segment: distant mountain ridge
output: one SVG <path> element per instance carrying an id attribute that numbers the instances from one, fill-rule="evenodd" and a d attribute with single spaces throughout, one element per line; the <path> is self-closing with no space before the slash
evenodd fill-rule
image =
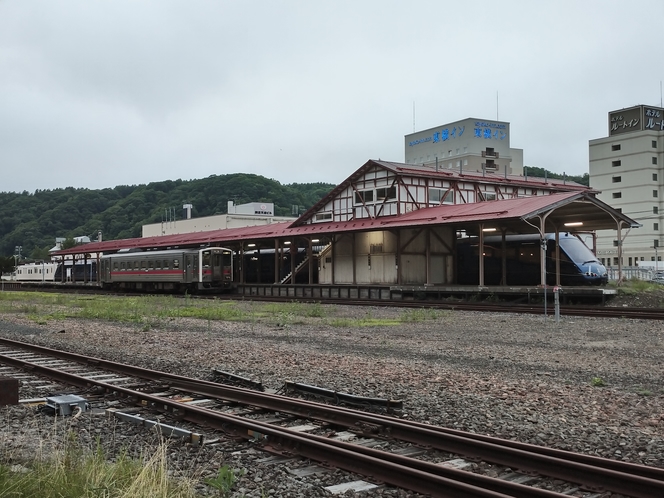
<path id="1" fill-rule="evenodd" d="M 71 187 L 60 189 L 18 193 L 0 192 L 0 258 L 13 256 L 16 246 L 22 246 L 21 256 L 34 259 L 45 259 L 49 249 L 54 246 L 56 237 L 89 236 L 92 240 L 100 230 L 104 240 L 140 237 L 142 225 L 164 221 L 169 208 L 181 220 L 182 204 L 193 204 L 192 218 L 227 213 L 228 200 L 238 204 L 253 202 L 269 202 L 275 204 L 275 216 L 293 216 L 293 206 L 297 206 L 300 214 L 312 206 L 337 185 L 326 183 L 283 184 L 277 181 L 253 174 L 235 173 L 194 180 L 170 180 L 130 186 L 123 185 L 99 190 Z M 568 176 L 552 173 L 542 168 L 527 166 L 527 175 L 533 177 L 564 178 L 588 186 L 589 180 L 587 173 L 581 176 Z"/>
<path id="2" fill-rule="evenodd" d="M 88 236 L 95 239 L 99 230 L 105 240 L 140 237 L 142 224 L 163 222 L 168 213 L 176 213 L 176 219 L 182 219 L 182 204 L 193 204 L 192 218 L 226 213 L 229 200 L 237 205 L 250 202 L 269 202 L 275 205 L 275 216 L 293 216 L 293 207 L 297 205 L 300 215 L 336 186 L 326 183 L 296 183 L 284 185 L 277 181 L 253 174 L 236 173 L 224 175 L 214 175 L 203 179 L 154 182 L 146 185 L 122 186 L 97 190 L 70 187 L 62 189 L 17 193 L 0 192 L 0 256 L 12 256 L 17 245 L 22 247 L 21 256 L 36 259 L 44 259 L 58 237 Z"/>

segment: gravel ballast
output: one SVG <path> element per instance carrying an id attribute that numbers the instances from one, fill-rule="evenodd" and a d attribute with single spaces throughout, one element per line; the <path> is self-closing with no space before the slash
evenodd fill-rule
<path id="1" fill-rule="evenodd" d="M 164 320 L 145 326 L 85 320 L 66 320 L 37 325 L 21 315 L 0 315 L 1 336 L 189 376 L 210 379 L 215 368 L 260 381 L 268 388 L 279 389 L 286 379 L 361 396 L 403 400 L 403 416 L 412 420 L 525 442 L 664 468 L 664 331 L 660 321 L 563 317 L 557 324 L 551 316 L 446 311 L 392 325 L 365 327 L 334 326 L 330 320 L 309 318 L 244 322 L 217 322 L 189 319 Z M 239 496 L 327 496 L 322 489 L 299 483 L 278 467 L 250 468 L 251 448 L 235 455 L 223 445 L 193 457 L 212 469 L 224 464 L 247 471 L 235 488 Z M 404 311 L 397 308 L 322 306 L 323 315 L 350 318 L 403 319 Z M 3 415 L 16 431 L 16 415 L 22 408 L 3 409 Z M 377 494 L 399 496 L 387 488 Z"/>

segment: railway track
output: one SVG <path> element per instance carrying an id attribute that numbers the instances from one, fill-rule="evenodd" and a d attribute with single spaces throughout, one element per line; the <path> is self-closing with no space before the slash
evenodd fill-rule
<path id="1" fill-rule="evenodd" d="M 367 481 L 384 483 L 432 496 L 451 497 L 507 497 L 542 498 L 560 496 L 596 497 L 623 496 L 645 498 L 664 497 L 664 469 L 649 467 L 510 441 L 412 422 L 383 414 L 370 413 L 262 392 L 254 391 L 103 360 L 0 338 L 0 363 L 51 379 L 56 383 L 70 385 L 123 399 L 126 403 L 168 414 L 174 420 L 184 420 L 220 430 L 229 437 L 255 440 L 264 451 L 281 457 L 283 462 L 304 457 L 330 467 L 365 476 Z"/>

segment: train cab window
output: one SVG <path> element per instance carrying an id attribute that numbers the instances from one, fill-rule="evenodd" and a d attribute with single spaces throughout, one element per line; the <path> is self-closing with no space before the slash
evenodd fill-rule
<path id="1" fill-rule="evenodd" d="M 178 269 L 179 267 L 179 261 L 178 259 L 174 259 L 173 262 L 173 267 L 174 269 Z"/>

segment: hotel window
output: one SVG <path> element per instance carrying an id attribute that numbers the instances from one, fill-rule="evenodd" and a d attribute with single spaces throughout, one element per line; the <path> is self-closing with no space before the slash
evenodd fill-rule
<path id="1" fill-rule="evenodd" d="M 463 160 L 463 164 L 464 166 L 468 165 L 468 160 L 466 159 Z"/>
<path id="2" fill-rule="evenodd" d="M 613 198 L 616 199 L 621 198 L 622 196 L 621 192 L 614 192 L 612 195 Z"/>
<path id="3" fill-rule="evenodd" d="M 657 181 L 657 173 L 653 173 L 652 175 L 652 179 L 653 181 Z"/>
<path id="4" fill-rule="evenodd" d="M 612 183 L 617 183 L 621 182 L 621 176 L 616 176 L 612 177 Z"/>
<path id="5" fill-rule="evenodd" d="M 621 150 L 621 144 L 615 144 L 611 146 L 611 150 L 613 151 L 617 151 Z"/>
<path id="6" fill-rule="evenodd" d="M 653 165 L 657 165 L 657 157 L 652 157 L 652 163 Z"/>
<path id="7" fill-rule="evenodd" d="M 652 142 L 652 148 L 657 148 L 657 142 L 658 141 L 654 140 Z"/>
<path id="8" fill-rule="evenodd" d="M 614 167 L 621 166 L 621 160 L 616 160 L 612 161 L 612 166 Z"/>
<path id="9" fill-rule="evenodd" d="M 653 190 L 653 196 L 654 198 L 658 197 L 658 192 L 657 190 Z"/>
<path id="10" fill-rule="evenodd" d="M 659 229 L 658 223 L 653 223 L 653 229 L 654 231 L 658 231 Z"/>
<path id="11" fill-rule="evenodd" d="M 653 214 L 658 214 L 658 208 L 659 207 L 655 206 L 653 208 Z"/>

